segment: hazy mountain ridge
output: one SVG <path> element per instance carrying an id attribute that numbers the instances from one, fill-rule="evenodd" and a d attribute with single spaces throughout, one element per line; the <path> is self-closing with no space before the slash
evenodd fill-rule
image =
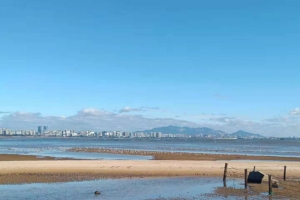
<path id="1" fill-rule="evenodd" d="M 258 134 L 256 134 L 248 132 L 241 130 L 238 131 L 233 133 L 229 134 L 234 137 L 234 136 L 237 137 L 263 137 L 262 135 Z"/>
<path id="2" fill-rule="evenodd" d="M 170 126 L 167 126 L 163 127 L 159 127 L 148 130 L 140 131 L 139 132 L 149 133 L 154 132 L 160 132 L 163 134 L 187 134 L 194 135 L 198 134 L 205 135 L 212 135 L 216 137 L 227 135 L 227 136 L 236 137 L 263 137 L 262 135 L 258 134 L 251 133 L 241 130 L 238 131 L 233 133 L 227 133 L 223 131 L 219 130 L 211 129 L 212 128 L 202 127 L 194 128 L 188 127 Z"/>

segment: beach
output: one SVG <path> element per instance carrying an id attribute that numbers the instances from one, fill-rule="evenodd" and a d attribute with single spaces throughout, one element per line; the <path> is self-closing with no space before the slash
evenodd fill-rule
<path id="1" fill-rule="evenodd" d="M 36 183 L 80 181 L 85 180 L 91 180 L 107 178 L 128 178 L 185 176 L 199 176 L 222 177 L 224 172 L 224 165 L 228 162 L 228 168 L 227 177 L 242 178 L 244 175 L 244 169 L 252 170 L 254 166 L 259 171 L 272 175 L 277 178 L 282 178 L 284 166 L 288 167 L 287 174 L 289 179 L 296 179 L 300 173 L 300 162 L 295 162 L 300 158 L 290 157 L 254 156 L 238 155 L 206 154 L 200 154 L 176 152 L 159 152 L 122 150 L 86 148 L 82 149 L 76 148 L 69 151 L 82 152 L 113 153 L 122 154 L 152 156 L 153 160 L 76 160 L 69 158 L 59 158 L 47 156 L 22 155 L 14 154 L 0 154 L 0 184 Z"/>
<path id="2" fill-rule="evenodd" d="M 248 172 L 252 171 L 255 165 L 256 171 L 261 171 L 266 174 L 270 174 L 276 179 L 280 181 L 280 188 L 273 188 L 273 197 L 292 199 L 297 199 L 298 195 L 300 168 L 300 158 L 292 156 L 281 156 L 238 154 L 227 154 L 223 152 L 217 153 L 205 153 L 174 151 L 162 151 L 96 147 L 77 147 L 75 148 L 68 148 L 57 156 L 57 154 L 44 155 L 39 153 L 36 155 L 4 153 L 0 154 L 0 185 L 7 188 L 10 184 L 13 188 L 17 185 L 24 184 L 36 192 L 36 195 L 40 194 L 39 191 L 34 189 L 35 185 L 30 184 L 38 184 L 38 187 L 56 187 L 57 183 L 65 184 L 70 183 L 79 184 L 85 181 L 91 181 L 97 184 L 105 184 L 105 181 L 117 180 L 116 184 L 120 184 L 124 181 L 133 181 L 133 183 L 139 185 L 139 179 L 144 184 L 150 184 L 152 179 L 157 184 L 161 184 L 160 180 L 168 180 L 168 184 L 170 189 L 177 187 L 175 178 L 181 181 L 193 179 L 199 184 L 205 184 L 210 182 L 210 180 L 214 180 L 215 184 L 209 187 L 210 192 L 207 193 L 207 199 L 238 198 L 261 198 L 267 196 L 268 187 L 267 176 L 265 176 L 262 184 L 248 184 L 248 190 L 240 183 L 244 181 L 244 169 L 248 169 Z M 227 186 L 223 188 L 223 176 L 225 163 L 228 163 L 227 176 Z M 283 174 L 284 166 L 287 166 L 287 181 L 283 181 Z M 109 188 L 105 189 L 101 189 L 107 196 L 111 192 Z M 106 155 L 110 158 L 122 158 L 120 159 L 101 159 L 102 155 Z M 194 184 L 190 182 L 189 190 L 193 190 Z M 202 193 L 197 189 L 192 196 Z M 14 199 L 8 192 L 7 194 L 9 198 Z M 189 199 L 187 193 L 183 199 Z M 80 159 L 76 155 L 83 154 Z M 113 194 L 114 198 L 119 194 Z"/>
<path id="3" fill-rule="evenodd" d="M 254 160 L 225 160 L 217 159 L 220 155 L 202 155 L 202 160 L 198 160 L 199 157 L 195 157 L 196 160 L 172 160 L 176 156 L 182 156 L 181 152 L 171 156 L 169 160 L 74 160 L 66 158 L 60 159 L 53 157 L 40 157 L 28 155 L 6 154 L 0 154 L 0 185 L 40 183 L 77 182 L 85 181 L 121 179 L 141 179 L 148 180 L 150 178 L 198 177 L 209 178 L 219 178 L 221 184 L 224 171 L 225 163 L 228 163 L 227 176 L 227 180 L 238 180 L 242 181 L 244 176 L 244 169 L 248 169 L 248 172 L 252 171 L 255 165 L 257 171 L 261 171 L 266 174 L 270 174 L 276 179 L 281 181 L 281 189 L 272 189 L 278 197 L 282 197 L 290 199 L 297 199 L 299 183 L 300 166 L 300 162 L 290 161 L 279 161 L 282 158 L 274 157 L 272 161 L 255 160 L 258 157 L 249 157 Z M 249 184 L 250 190 L 248 191 L 241 188 L 223 187 L 215 188 L 215 192 L 208 194 L 210 198 L 221 197 L 251 196 L 258 197 L 268 191 L 268 185 L 266 181 L 266 175 L 262 184 Z M 287 181 L 282 182 L 284 166 L 287 166 Z"/>
<path id="4" fill-rule="evenodd" d="M 68 181 L 91 180 L 102 178 L 115 178 L 138 177 L 159 177 L 182 176 L 215 176 L 222 177 L 224 169 L 225 161 L 197 161 L 153 160 L 67 160 L 28 160 L 26 161 L 1 161 L 0 170 L 0 183 L 3 184 L 41 182 L 63 182 Z M 252 170 L 255 165 L 257 170 L 260 170 L 267 174 L 271 174 L 277 178 L 281 178 L 283 174 L 283 167 L 288 165 L 288 179 L 294 179 L 300 176 L 300 162 L 282 162 L 256 161 L 250 162 L 230 161 L 226 161 L 228 164 L 228 169 L 227 176 L 230 177 L 240 178 L 244 176 L 244 169 Z"/>

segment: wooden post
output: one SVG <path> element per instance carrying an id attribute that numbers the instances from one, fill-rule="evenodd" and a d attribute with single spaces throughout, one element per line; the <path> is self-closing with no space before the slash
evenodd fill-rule
<path id="1" fill-rule="evenodd" d="M 270 175 L 268 175 L 269 187 L 269 195 L 273 194 L 272 193 L 272 176 Z"/>
<path id="2" fill-rule="evenodd" d="M 247 177 L 248 173 L 247 175 L 247 169 L 245 169 L 245 189 L 247 189 L 247 179 L 248 175 Z"/>
<path id="3" fill-rule="evenodd" d="M 225 189 L 227 186 L 226 181 L 223 181 L 223 185 Z"/>
<path id="4" fill-rule="evenodd" d="M 223 182 L 227 181 L 226 180 L 227 175 L 227 171 L 228 163 L 225 163 L 224 173 L 223 178 Z"/>
<path id="5" fill-rule="evenodd" d="M 284 173 L 283 178 L 285 182 L 286 180 L 286 166 L 284 166 Z"/>
<path id="6" fill-rule="evenodd" d="M 254 165 L 253 171 L 256 171 L 256 167 Z"/>

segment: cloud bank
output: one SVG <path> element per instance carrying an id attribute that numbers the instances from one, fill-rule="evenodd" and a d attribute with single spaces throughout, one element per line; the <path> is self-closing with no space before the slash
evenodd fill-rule
<path id="1" fill-rule="evenodd" d="M 249 132 L 261 134 L 267 136 L 295 136 L 300 137 L 300 119 L 299 108 L 293 109 L 284 116 L 257 121 L 246 120 L 228 116 L 220 115 L 207 115 L 194 118 L 193 121 L 187 120 L 182 120 L 179 116 L 174 118 L 155 118 L 145 117 L 145 115 L 133 113 L 155 109 L 160 109 L 155 107 L 144 107 L 136 108 L 126 107 L 121 109 L 117 112 L 113 112 L 91 108 L 82 109 L 75 114 L 67 117 L 57 116 L 44 116 L 40 113 L 20 112 L 9 113 L 0 118 L 0 127 L 4 128 L 19 129 L 35 129 L 40 125 L 46 125 L 53 129 L 61 129 L 86 130 L 101 131 L 108 130 L 133 131 L 149 129 L 157 127 L 173 125 L 178 126 L 201 127 L 207 127 L 212 128 L 230 133 L 240 130 L 244 130 Z"/>
<path id="2" fill-rule="evenodd" d="M 280 117 L 265 119 L 261 121 L 255 121 L 239 119 L 235 117 L 216 117 L 210 118 L 210 121 L 215 124 L 209 124 L 214 128 L 223 130 L 227 132 L 233 132 L 237 130 L 244 130 L 249 132 L 261 134 L 267 136 L 278 136 L 282 137 L 293 136 L 300 137 L 300 115 L 296 115 L 294 111 L 298 109 L 294 109 L 288 113 L 284 116 Z"/>
<path id="3" fill-rule="evenodd" d="M 300 115 L 300 108 L 296 108 L 292 110 L 291 110 L 289 114 L 292 115 Z"/>
<path id="4" fill-rule="evenodd" d="M 3 111 L 0 111 L 0 114 L 8 114 L 12 112 Z"/>
<path id="5" fill-rule="evenodd" d="M 148 118 L 141 115 L 133 114 L 115 113 L 104 110 L 100 110 L 92 108 L 87 108 L 79 111 L 74 115 L 66 117 L 52 116 L 42 116 L 41 113 L 17 112 L 4 116 L 0 122 L 0 127 L 3 127 L 15 129 L 36 129 L 37 126 L 42 125 L 46 125 L 54 129 L 63 129 L 86 130 L 93 130 L 98 131 L 109 130 L 132 131 L 140 130 L 149 129 L 156 127 L 172 125 L 183 126 L 191 126 L 193 127 L 197 125 L 196 123 L 183 120 L 178 120 L 170 118 Z"/>

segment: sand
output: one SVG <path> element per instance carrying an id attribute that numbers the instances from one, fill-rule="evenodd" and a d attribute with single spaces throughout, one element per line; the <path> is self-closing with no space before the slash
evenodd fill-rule
<path id="1" fill-rule="evenodd" d="M 270 199 L 281 199 L 298 200 L 299 198 L 299 189 L 300 183 L 299 181 L 291 180 L 286 180 L 288 181 L 279 180 L 280 184 L 279 188 L 272 188 L 272 193 L 273 194 L 269 195 L 268 191 L 269 189 L 268 182 L 264 181 L 260 184 L 248 184 L 248 188 L 246 189 L 241 189 L 230 187 L 220 187 L 216 188 L 214 192 L 210 194 L 206 194 L 206 196 L 211 197 L 220 197 L 218 196 L 224 197 L 230 199 L 266 199 L 270 197 Z"/>
<path id="2" fill-rule="evenodd" d="M 31 155 L 27 155 L 11 154 L 0 154 L 0 161 L 27 161 L 31 160 L 29 161 L 36 160 L 72 160 L 69 158 L 59 158 L 47 156 L 43 157 Z"/>
<path id="3" fill-rule="evenodd" d="M 176 152 L 151 151 L 133 150 L 120 149 L 100 148 L 99 148 L 73 148 L 68 150 L 68 151 L 75 152 L 90 152 L 103 153 L 116 154 L 135 155 L 148 156 L 152 156 L 154 160 L 196 160 L 215 161 L 220 160 L 224 161 L 231 160 L 260 160 L 267 161 L 265 160 L 274 161 L 300 161 L 300 157 L 284 157 L 266 156 L 262 156 L 240 155 L 217 154 L 192 153 Z"/>
<path id="4" fill-rule="evenodd" d="M 162 154 L 164 157 L 173 158 L 169 160 L 76 160 L 58 160 L 52 157 L 40 157 L 25 155 L 0 154 L 0 184 L 46 183 L 57 182 L 65 182 L 89 180 L 94 180 L 110 178 L 136 178 L 159 177 L 188 176 L 200 176 L 219 177 L 221 182 L 224 170 L 225 159 L 217 160 L 219 155 L 210 156 L 212 155 L 190 156 L 184 155 L 181 160 L 171 160 L 177 157 L 183 155 L 179 153 L 174 155 Z M 228 165 L 227 179 L 240 178 L 244 178 L 244 169 L 251 171 L 255 165 L 256 169 L 272 176 L 280 181 L 280 189 L 273 188 L 273 197 L 292 199 L 298 199 L 298 189 L 300 185 L 298 181 L 300 176 L 300 162 L 286 161 L 226 161 Z M 221 196 L 227 198 L 261 198 L 262 192 L 265 198 L 267 197 L 268 185 L 266 181 L 261 184 L 249 184 L 250 190 L 222 187 L 217 189 L 213 194 L 207 194 L 211 197 Z M 287 182 L 282 181 L 284 166 L 287 166 Z M 184 160 L 188 158 L 196 160 Z"/>
<path id="5" fill-rule="evenodd" d="M 92 180 L 103 178 L 148 177 L 189 176 L 215 176 L 222 177 L 224 169 L 224 161 L 182 161 L 160 160 L 75 160 L 42 160 L 38 161 L 0 161 L 0 184 L 24 183 L 41 182 L 62 182 L 69 181 Z M 253 166 L 267 174 L 271 174 L 276 178 L 281 179 L 283 172 L 283 166 L 287 165 L 287 175 L 288 179 L 295 179 L 299 178 L 300 172 L 300 162 L 233 162 L 229 161 L 227 178 L 242 178 L 244 175 L 244 169 L 252 170 Z"/>
<path id="6" fill-rule="evenodd" d="M 249 184 L 249 188 L 247 189 L 239 189 L 231 187 L 225 188 L 227 187 L 218 187 L 213 193 L 204 195 L 211 198 L 212 197 L 216 198 L 217 197 L 224 197 L 227 199 L 269 199 L 267 198 L 274 199 L 281 199 L 298 200 L 299 198 L 299 190 L 300 182 L 290 181 L 281 181 L 280 184 L 280 188 L 273 188 L 273 192 L 272 195 L 269 195 L 268 190 L 268 183 L 266 182 L 261 183 L 263 184 Z"/>

